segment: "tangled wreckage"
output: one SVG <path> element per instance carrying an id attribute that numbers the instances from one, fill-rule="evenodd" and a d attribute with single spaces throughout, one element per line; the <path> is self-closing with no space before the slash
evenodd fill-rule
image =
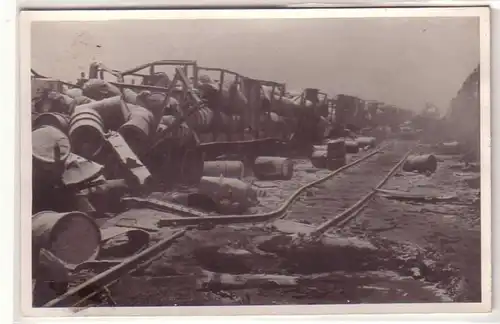
<path id="1" fill-rule="evenodd" d="M 88 76 L 71 83 L 45 77 L 32 70 L 33 218 L 33 250 L 34 306 L 57 306 L 68 302 L 66 297 L 77 293 L 54 284 L 54 277 L 64 284 L 68 269 L 74 271 L 96 260 L 102 243 L 118 235 L 126 234 L 140 241 L 147 231 L 133 226 L 101 226 L 105 220 L 135 206 L 166 211 L 176 216 L 166 221 L 169 225 L 199 225 L 265 221 L 283 212 L 255 215 L 242 215 L 259 200 L 251 185 L 243 180 L 250 171 L 256 179 L 285 180 L 293 178 L 293 157 L 308 157 L 316 168 L 334 171 L 346 167 L 346 154 L 376 146 L 390 132 L 403 132 L 399 126 L 413 116 L 410 112 L 375 101 L 367 101 L 344 94 L 331 97 L 317 89 L 308 88 L 298 93 L 288 91 L 283 83 L 253 79 L 225 69 L 201 67 L 194 61 L 158 61 L 124 71 L 116 71 L 98 63 L 91 64 Z M 105 271 L 85 283 L 96 293 L 123 274 L 159 253 L 187 229 L 180 231 L 118 264 L 110 263 L 112 274 Z M 181 192 L 174 201 L 163 201 L 147 198 L 152 191 L 163 192 L 174 191 Z M 156 69 L 170 65 L 174 70 L 173 77 Z M 116 80 L 106 80 L 110 76 Z"/>

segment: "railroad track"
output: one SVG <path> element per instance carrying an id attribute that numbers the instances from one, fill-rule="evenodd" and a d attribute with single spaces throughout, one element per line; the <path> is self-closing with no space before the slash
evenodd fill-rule
<path id="1" fill-rule="evenodd" d="M 269 222 L 276 219 L 283 219 L 308 224 L 314 227 L 312 233 L 321 234 L 326 232 L 335 225 L 341 226 L 357 214 L 375 193 L 375 189 L 381 187 L 399 168 L 410 152 L 413 145 L 407 142 L 391 143 L 373 151 L 335 171 L 309 183 L 303 185 L 298 189 L 277 209 L 273 211 L 254 215 L 240 215 L 210 216 L 197 213 L 189 214 L 189 210 L 173 204 L 168 204 L 165 209 L 171 212 L 178 208 L 185 215 L 158 222 L 160 226 L 168 227 L 181 226 L 180 230 L 138 254 L 118 264 L 73 288 L 63 295 L 47 303 L 44 307 L 54 307 L 65 305 L 71 300 L 74 307 L 79 305 L 90 297 L 100 294 L 123 276 L 138 268 L 143 264 L 155 258 L 193 227 L 201 225 L 216 225 L 225 224 Z M 136 200 L 135 203 L 149 205 L 154 204 L 154 201 L 142 200 Z M 293 204 L 305 194 L 306 195 L 301 204 Z M 310 190 L 315 190 L 312 196 L 306 194 Z M 82 291 L 92 290 L 82 296 Z M 367 171 L 373 176 L 367 177 Z"/>

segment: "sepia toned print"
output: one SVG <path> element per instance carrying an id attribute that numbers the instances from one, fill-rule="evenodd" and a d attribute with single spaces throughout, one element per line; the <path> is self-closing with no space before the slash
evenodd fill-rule
<path id="1" fill-rule="evenodd" d="M 32 20 L 29 24 L 30 69 L 31 115 L 31 127 L 31 195 L 20 199 L 31 208 L 30 238 L 31 308 L 112 309 L 149 307 L 220 306 L 423 304 L 489 304 L 489 278 L 485 278 L 485 222 L 489 223 L 489 185 L 489 150 L 484 143 L 490 127 L 484 123 L 484 86 L 489 86 L 481 45 L 481 19 L 479 15 L 408 16 L 230 19 L 192 19 Z"/>

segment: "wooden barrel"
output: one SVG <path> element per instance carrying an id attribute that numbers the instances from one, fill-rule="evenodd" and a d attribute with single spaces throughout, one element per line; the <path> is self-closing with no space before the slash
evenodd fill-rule
<path id="1" fill-rule="evenodd" d="M 436 171 L 437 167 L 437 161 L 436 157 L 432 154 L 428 154 L 424 155 L 410 155 L 406 160 L 403 165 L 402 169 L 407 172 L 411 172 L 415 171 L 421 173 L 431 172 L 432 173 Z"/>
<path id="2" fill-rule="evenodd" d="M 203 169 L 203 176 L 216 177 L 223 176 L 227 178 L 231 178 L 242 179 L 244 176 L 244 164 L 240 161 L 205 161 Z"/>
<path id="3" fill-rule="evenodd" d="M 273 157 L 263 156 L 257 158 L 254 163 L 253 169 L 254 175 L 257 179 L 262 180 L 289 180 L 293 177 L 294 169 L 294 165 L 292 160 L 284 157 Z"/>
<path id="4" fill-rule="evenodd" d="M 69 129 L 69 116 L 59 113 L 42 113 L 37 116 L 34 120 L 32 126 L 33 129 L 43 126 L 51 126 L 56 128 L 60 130 L 65 133 L 67 133 Z"/>
<path id="5" fill-rule="evenodd" d="M 130 114 L 128 121 L 121 126 L 118 130 L 132 150 L 137 154 L 141 154 L 148 146 L 150 140 L 154 134 L 153 131 L 155 129 L 154 124 L 154 116 L 150 111 L 143 107 L 129 104 Z"/>
<path id="6" fill-rule="evenodd" d="M 256 205 L 258 202 L 257 194 L 250 184 L 247 183 L 238 179 L 219 177 L 202 177 L 198 189 L 198 193 L 203 194 L 211 198 L 218 207 L 220 213 L 234 213 L 243 212 L 249 208 Z"/>
<path id="7" fill-rule="evenodd" d="M 80 109 L 85 106 L 78 107 L 73 115 L 71 116 L 69 130 L 69 137 L 73 148 L 73 152 L 76 154 L 86 158 L 91 159 L 100 153 L 105 143 L 105 136 L 104 138 L 105 130 L 104 123 L 100 115 L 95 110 L 86 108 L 87 109 Z"/>
<path id="8" fill-rule="evenodd" d="M 64 164 L 71 152 L 71 147 L 69 139 L 63 132 L 56 128 L 51 126 L 43 126 L 32 131 L 32 147 L 33 169 L 35 177 L 42 176 L 52 176 L 59 177 L 64 171 Z"/>
<path id="9" fill-rule="evenodd" d="M 42 248 L 48 250 L 70 268 L 87 261 L 94 259 L 99 253 L 100 249 L 101 235 L 100 230 L 94 220 L 83 213 L 79 212 L 58 213 L 51 211 L 43 211 L 32 216 L 32 241 L 34 257 L 36 258 Z"/>

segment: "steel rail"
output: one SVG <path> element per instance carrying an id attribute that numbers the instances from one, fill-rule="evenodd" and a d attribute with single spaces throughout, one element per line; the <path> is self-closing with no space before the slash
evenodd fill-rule
<path id="1" fill-rule="evenodd" d="M 136 255 L 131 257 L 119 264 L 93 277 L 81 284 L 69 290 L 62 295 L 50 301 L 41 307 L 63 307 L 62 304 L 70 298 L 76 296 L 86 289 L 101 290 L 124 275 L 137 268 L 138 265 L 150 259 L 154 256 L 162 252 L 172 244 L 176 240 L 186 234 L 187 230 L 183 229 L 176 232 Z M 89 296 L 86 295 L 84 298 Z"/>
<path id="2" fill-rule="evenodd" d="M 383 148 L 378 149 L 351 163 L 347 164 L 323 177 L 314 181 L 304 185 L 298 189 L 277 209 L 273 211 L 264 213 L 245 215 L 229 215 L 221 216 L 193 217 L 180 217 L 164 219 L 161 219 L 157 222 L 159 227 L 192 225 L 204 225 L 208 224 L 212 225 L 244 223 L 264 222 L 274 218 L 277 218 L 285 214 L 290 205 L 306 190 L 328 180 L 338 174 L 364 161 L 377 154 L 382 152 Z"/>

